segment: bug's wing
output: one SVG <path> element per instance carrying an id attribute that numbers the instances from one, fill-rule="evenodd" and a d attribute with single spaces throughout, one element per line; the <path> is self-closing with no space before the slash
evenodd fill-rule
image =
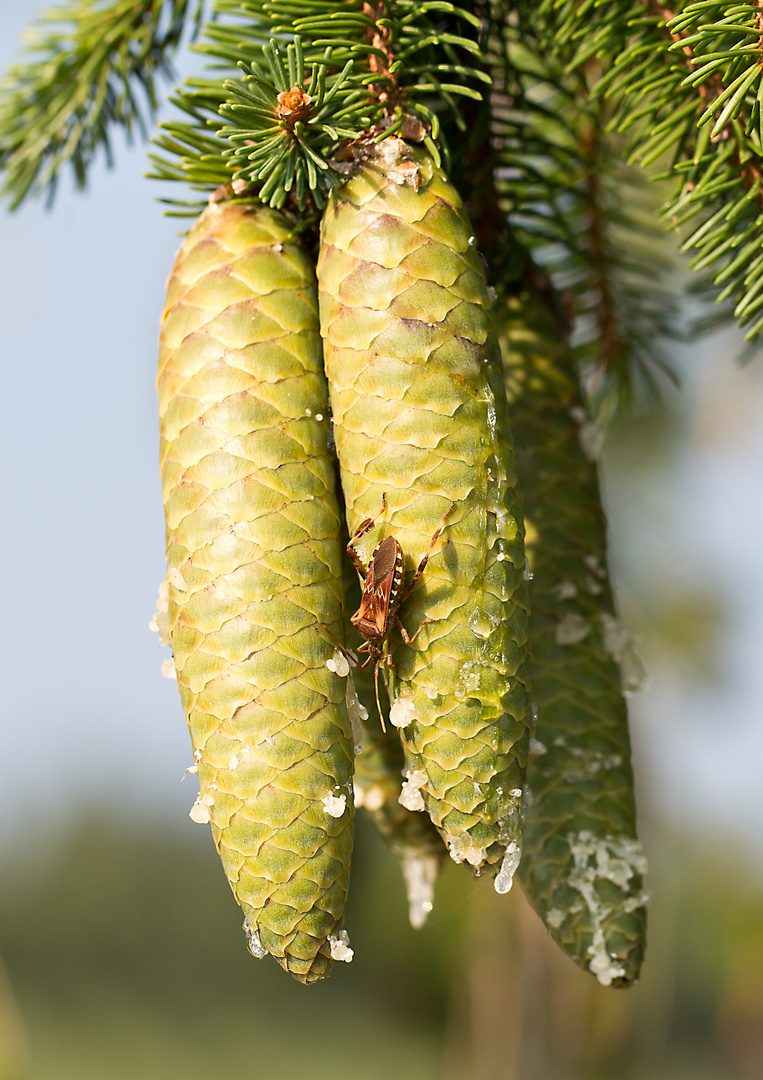
<path id="1" fill-rule="evenodd" d="M 322 331 L 337 447 L 350 531 L 377 512 L 385 492 L 389 509 L 377 528 L 399 539 L 410 575 L 451 503 L 456 504 L 419 585 L 407 600 L 400 614 L 410 634 L 427 618 L 435 620 L 409 648 L 395 639 L 394 712 L 408 723 L 401 729 L 409 769 L 426 779 L 420 789 L 430 815 L 444 837 L 455 860 L 499 875 L 498 888 L 507 888 L 518 857 L 522 797 L 529 725 L 524 676 L 526 621 L 522 534 L 499 354 L 493 334 L 484 272 L 458 194 L 429 158 L 392 138 L 329 201 L 323 220 L 318 272 Z"/>
<path id="2" fill-rule="evenodd" d="M 323 371 L 313 270 L 280 214 L 245 203 L 211 205 L 200 218 L 179 252 L 169 280 L 162 325 L 159 379 L 162 472 L 166 517 L 171 639 L 180 690 L 198 764 L 200 796 L 191 816 L 209 822 L 231 887 L 245 914 L 252 949 L 271 952 L 299 981 L 310 982 L 329 973 L 332 942 L 342 922 L 352 843 L 352 746 L 345 700 L 345 680 L 326 667 L 334 647 L 315 631 L 324 623 L 340 634 L 342 622 L 340 521 L 332 462 L 327 447 L 327 390 Z"/>
<path id="3" fill-rule="evenodd" d="M 527 774 L 533 797 L 525 824 L 521 881 L 554 938 L 573 959 L 608 985 L 627 985 L 637 979 L 643 958 L 645 929 L 644 858 L 636 836 L 635 807 L 626 706 L 621 688 L 634 689 L 641 671 L 627 632 L 618 622 L 607 568 L 606 529 L 594 453 L 597 434 L 585 415 L 572 353 L 552 314 L 536 294 L 527 292 L 506 301 L 500 326 L 517 449 L 517 463 L 523 490 L 533 577 L 531 583 L 532 698 L 537 710 L 536 736 Z"/>

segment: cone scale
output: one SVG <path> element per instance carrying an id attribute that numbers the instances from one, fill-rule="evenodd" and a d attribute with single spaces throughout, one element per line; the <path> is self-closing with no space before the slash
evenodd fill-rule
<path id="1" fill-rule="evenodd" d="M 326 666 L 335 649 L 317 630 L 324 624 L 342 634 L 342 554 L 334 466 L 328 450 L 328 404 L 319 333 L 314 272 L 284 216 L 249 203 L 210 204 L 182 246 L 169 279 L 160 341 L 159 392 L 162 479 L 166 514 L 170 636 L 181 696 L 192 739 L 201 792 L 190 816 L 209 823 L 230 885 L 243 910 L 250 949 L 256 956 L 269 952 L 302 983 L 328 975 L 333 958 L 349 959 L 341 931 L 352 844 L 352 740 L 345 699 L 347 681 Z"/>
<path id="2" fill-rule="evenodd" d="M 391 720 L 400 730 L 408 773 L 407 795 L 414 806 L 416 790 L 456 862 L 467 861 L 475 872 L 498 873 L 497 888 L 508 888 L 518 859 L 528 727 L 525 681 L 526 611 L 522 533 L 500 363 L 483 269 L 458 194 L 428 157 L 392 137 L 331 197 L 323 219 L 318 270 L 321 324 L 336 443 L 350 533 L 366 518 L 378 515 L 385 495 L 388 509 L 356 547 L 365 565 L 382 537 L 393 534 L 402 546 L 408 581 L 447 511 L 444 528 L 420 581 L 399 612 L 409 637 L 429 618 L 416 642 L 406 646 L 395 629 L 389 642 L 395 668 L 384 666 L 392 699 Z"/>

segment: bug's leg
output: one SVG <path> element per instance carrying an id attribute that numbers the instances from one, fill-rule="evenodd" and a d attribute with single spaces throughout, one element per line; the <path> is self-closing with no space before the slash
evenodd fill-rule
<path id="1" fill-rule="evenodd" d="M 435 619 L 424 619 L 421 623 L 418 628 L 412 636 L 409 636 L 402 623 L 399 618 L 396 618 L 396 622 L 402 638 L 406 644 L 410 644 L 416 640 L 422 629 L 425 625 L 439 621 Z"/>
<path id="2" fill-rule="evenodd" d="M 351 537 L 347 545 L 347 551 L 358 573 L 364 578 L 367 576 L 368 570 L 363 564 L 353 546 L 354 542 L 360 538 L 373 528 L 377 520 L 386 511 L 386 493 L 382 494 L 382 505 L 378 513 L 372 518 L 364 519 Z"/>
<path id="3" fill-rule="evenodd" d="M 431 539 L 429 546 L 413 576 L 409 584 L 405 590 L 400 600 L 400 605 L 404 602 L 410 594 L 423 573 L 433 549 L 445 526 L 446 520 L 456 503 L 454 501 L 444 514 L 438 527 Z"/>
<path id="4" fill-rule="evenodd" d="M 363 564 L 354 548 L 351 546 L 355 537 L 352 538 L 346 547 L 350 558 L 357 572 L 364 580 L 367 575 L 368 569 Z M 363 525 L 367 524 L 372 519 L 367 519 L 367 521 L 363 523 Z"/>

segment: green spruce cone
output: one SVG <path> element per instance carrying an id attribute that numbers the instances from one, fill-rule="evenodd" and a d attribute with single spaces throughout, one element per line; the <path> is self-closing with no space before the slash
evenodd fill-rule
<path id="1" fill-rule="evenodd" d="M 268 953 L 305 984 L 329 975 L 332 959 L 351 959 L 342 925 L 352 846 L 352 740 L 345 699 L 347 680 L 327 666 L 335 652 L 320 625 L 342 632 L 342 555 L 335 472 L 328 448 L 328 404 L 319 333 L 314 272 L 283 215 L 248 203 L 213 203 L 200 217 L 179 252 L 169 282 L 162 324 L 158 387 L 161 424 L 161 462 L 166 517 L 170 636 L 180 691 L 192 739 L 201 790 L 191 818 L 209 822 L 228 880 L 243 911 L 250 950 L 256 955 Z"/>
<path id="2" fill-rule="evenodd" d="M 636 689 L 643 675 L 630 633 L 617 619 L 607 568 L 606 527 L 595 460 L 601 432 L 585 413 L 571 348 L 541 293 L 527 291 L 506 301 L 498 317 L 517 449 L 517 466 L 525 500 L 528 552 L 532 567 L 530 624 L 532 699 L 538 713 L 528 772 L 531 799 L 525 824 L 521 881 L 553 937 L 578 966 L 591 971 L 603 985 L 626 986 L 637 980 L 643 958 L 646 916 L 643 877 L 646 867 L 637 832 L 625 691 Z"/>
<path id="3" fill-rule="evenodd" d="M 383 730 L 377 710 L 373 670 L 368 666 L 354 669 L 351 674 L 358 703 L 347 701 L 351 716 L 356 716 L 361 732 L 361 750 L 355 761 L 354 793 L 356 808 L 362 806 L 401 865 L 408 895 L 410 923 L 415 928 L 423 927 L 433 907 L 435 882 L 446 851 L 440 836 L 427 815 L 407 809 L 400 801 L 405 769 L 405 759 L 400 739 L 395 728 Z M 362 595 L 355 570 L 348 558 L 345 563 L 345 602 L 348 613 L 357 610 Z M 352 626 L 347 636 L 355 647 L 363 642 Z M 383 710 L 386 704 L 383 685 L 380 691 Z"/>
<path id="4" fill-rule="evenodd" d="M 391 137 L 332 195 L 324 216 L 318 270 L 321 324 L 338 456 L 350 530 L 379 513 L 386 495 L 386 510 L 357 547 L 365 565 L 382 537 L 393 534 L 403 547 L 408 582 L 444 519 L 444 529 L 419 583 L 399 613 L 409 637 L 429 618 L 415 642 L 408 646 L 394 628 L 390 644 L 397 671 L 384 666 L 390 689 L 392 723 L 400 729 L 408 773 L 402 796 L 408 809 L 428 810 L 454 860 L 497 875 L 496 889 L 507 892 L 518 861 L 529 722 L 524 673 L 527 616 L 523 540 L 501 367 L 484 273 L 459 196 L 430 158 Z"/>

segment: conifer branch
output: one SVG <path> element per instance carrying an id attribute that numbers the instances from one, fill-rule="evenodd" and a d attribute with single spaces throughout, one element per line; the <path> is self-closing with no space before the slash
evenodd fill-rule
<path id="1" fill-rule="evenodd" d="M 255 196 L 278 208 L 291 197 L 302 211 L 309 199 L 320 209 L 330 188 L 341 181 L 341 149 L 347 143 L 366 137 L 383 139 L 409 125 L 439 161 L 437 144 L 441 115 L 449 113 L 464 127 L 453 96 L 480 99 L 479 85 L 489 85 L 491 79 L 478 68 L 480 19 L 444 0 L 347 0 L 338 8 L 334 0 L 216 0 L 215 21 L 206 26 L 200 50 L 217 63 L 207 79 L 189 81 L 173 100 L 191 119 L 167 124 L 156 142 L 164 154 L 154 156 L 154 176 L 172 180 L 184 177 L 197 189 L 208 192 L 221 183 L 231 183 L 235 191 Z M 299 105 L 296 113 L 287 115 L 282 107 L 288 96 Z M 471 31 L 473 36 L 455 32 L 459 26 Z M 474 68 L 464 61 L 464 57 L 474 58 Z"/>
<path id="2" fill-rule="evenodd" d="M 580 6 L 570 0 L 545 0 L 535 14 L 541 37 L 570 70 L 584 70 L 594 59 L 604 71 L 592 91 L 612 104 L 612 127 L 628 135 L 631 160 L 647 165 L 668 160 L 666 175 L 678 180 L 677 190 L 662 212 L 667 223 L 683 232 L 685 250 L 694 252 L 691 265 L 713 282 L 718 301 L 729 303 L 751 342 L 763 333 L 763 260 L 756 257 L 763 241 L 763 160 L 761 8 L 757 1 L 733 5 L 705 1 L 685 4 L 678 13 L 656 0 L 619 0 Z M 728 316 L 728 306 L 721 307 L 719 321 Z"/>
<path id="3" fill-rule="evenodd" d="M 76 0 L 43 13 L 27 34 L 27 57 L 10 67 L 0 87 L 0 170 L 5 173 L 3 190 L 15 209 L 29 194 L 46 192 L 52 201 L 61 168 L 70 163 L 79 189 L 85 187 L 88 170 L 98 150 L 104 149 L 108 163 L 112 164 L 111 130 L 118 125 L 131 137 L 135 129 L 145 138 L 157 106 L 157 76 L 171 77 L 170 59 L 188 26 L 198 28 L 204 0 L 110 0 Z"/>
<path id="4" fill-rule="evenodd" d="M 528 248 L 533 259 L 566 300 L 574 330 L 575 352 L 596 408 L 616 409 L 638 398 L 656 398 L 661 378 L 676 379 L 663 351 L 667 339 L 684 336 L 677 323 L 678 297 L 667 281 L 672 264 L 655 215 L 659 197 L 639 170 L 623 162 L 623 140 L 608 129 L 609 105 L 603 100 L 591 97 L 587 74 L 576 70 L 565 74 L 527 24 L 504 23 L 491 48 L 496 79 L 492 102 L 494 139 L 499 139 L 497 181 L 501 202 L 515 237 Z"/>

